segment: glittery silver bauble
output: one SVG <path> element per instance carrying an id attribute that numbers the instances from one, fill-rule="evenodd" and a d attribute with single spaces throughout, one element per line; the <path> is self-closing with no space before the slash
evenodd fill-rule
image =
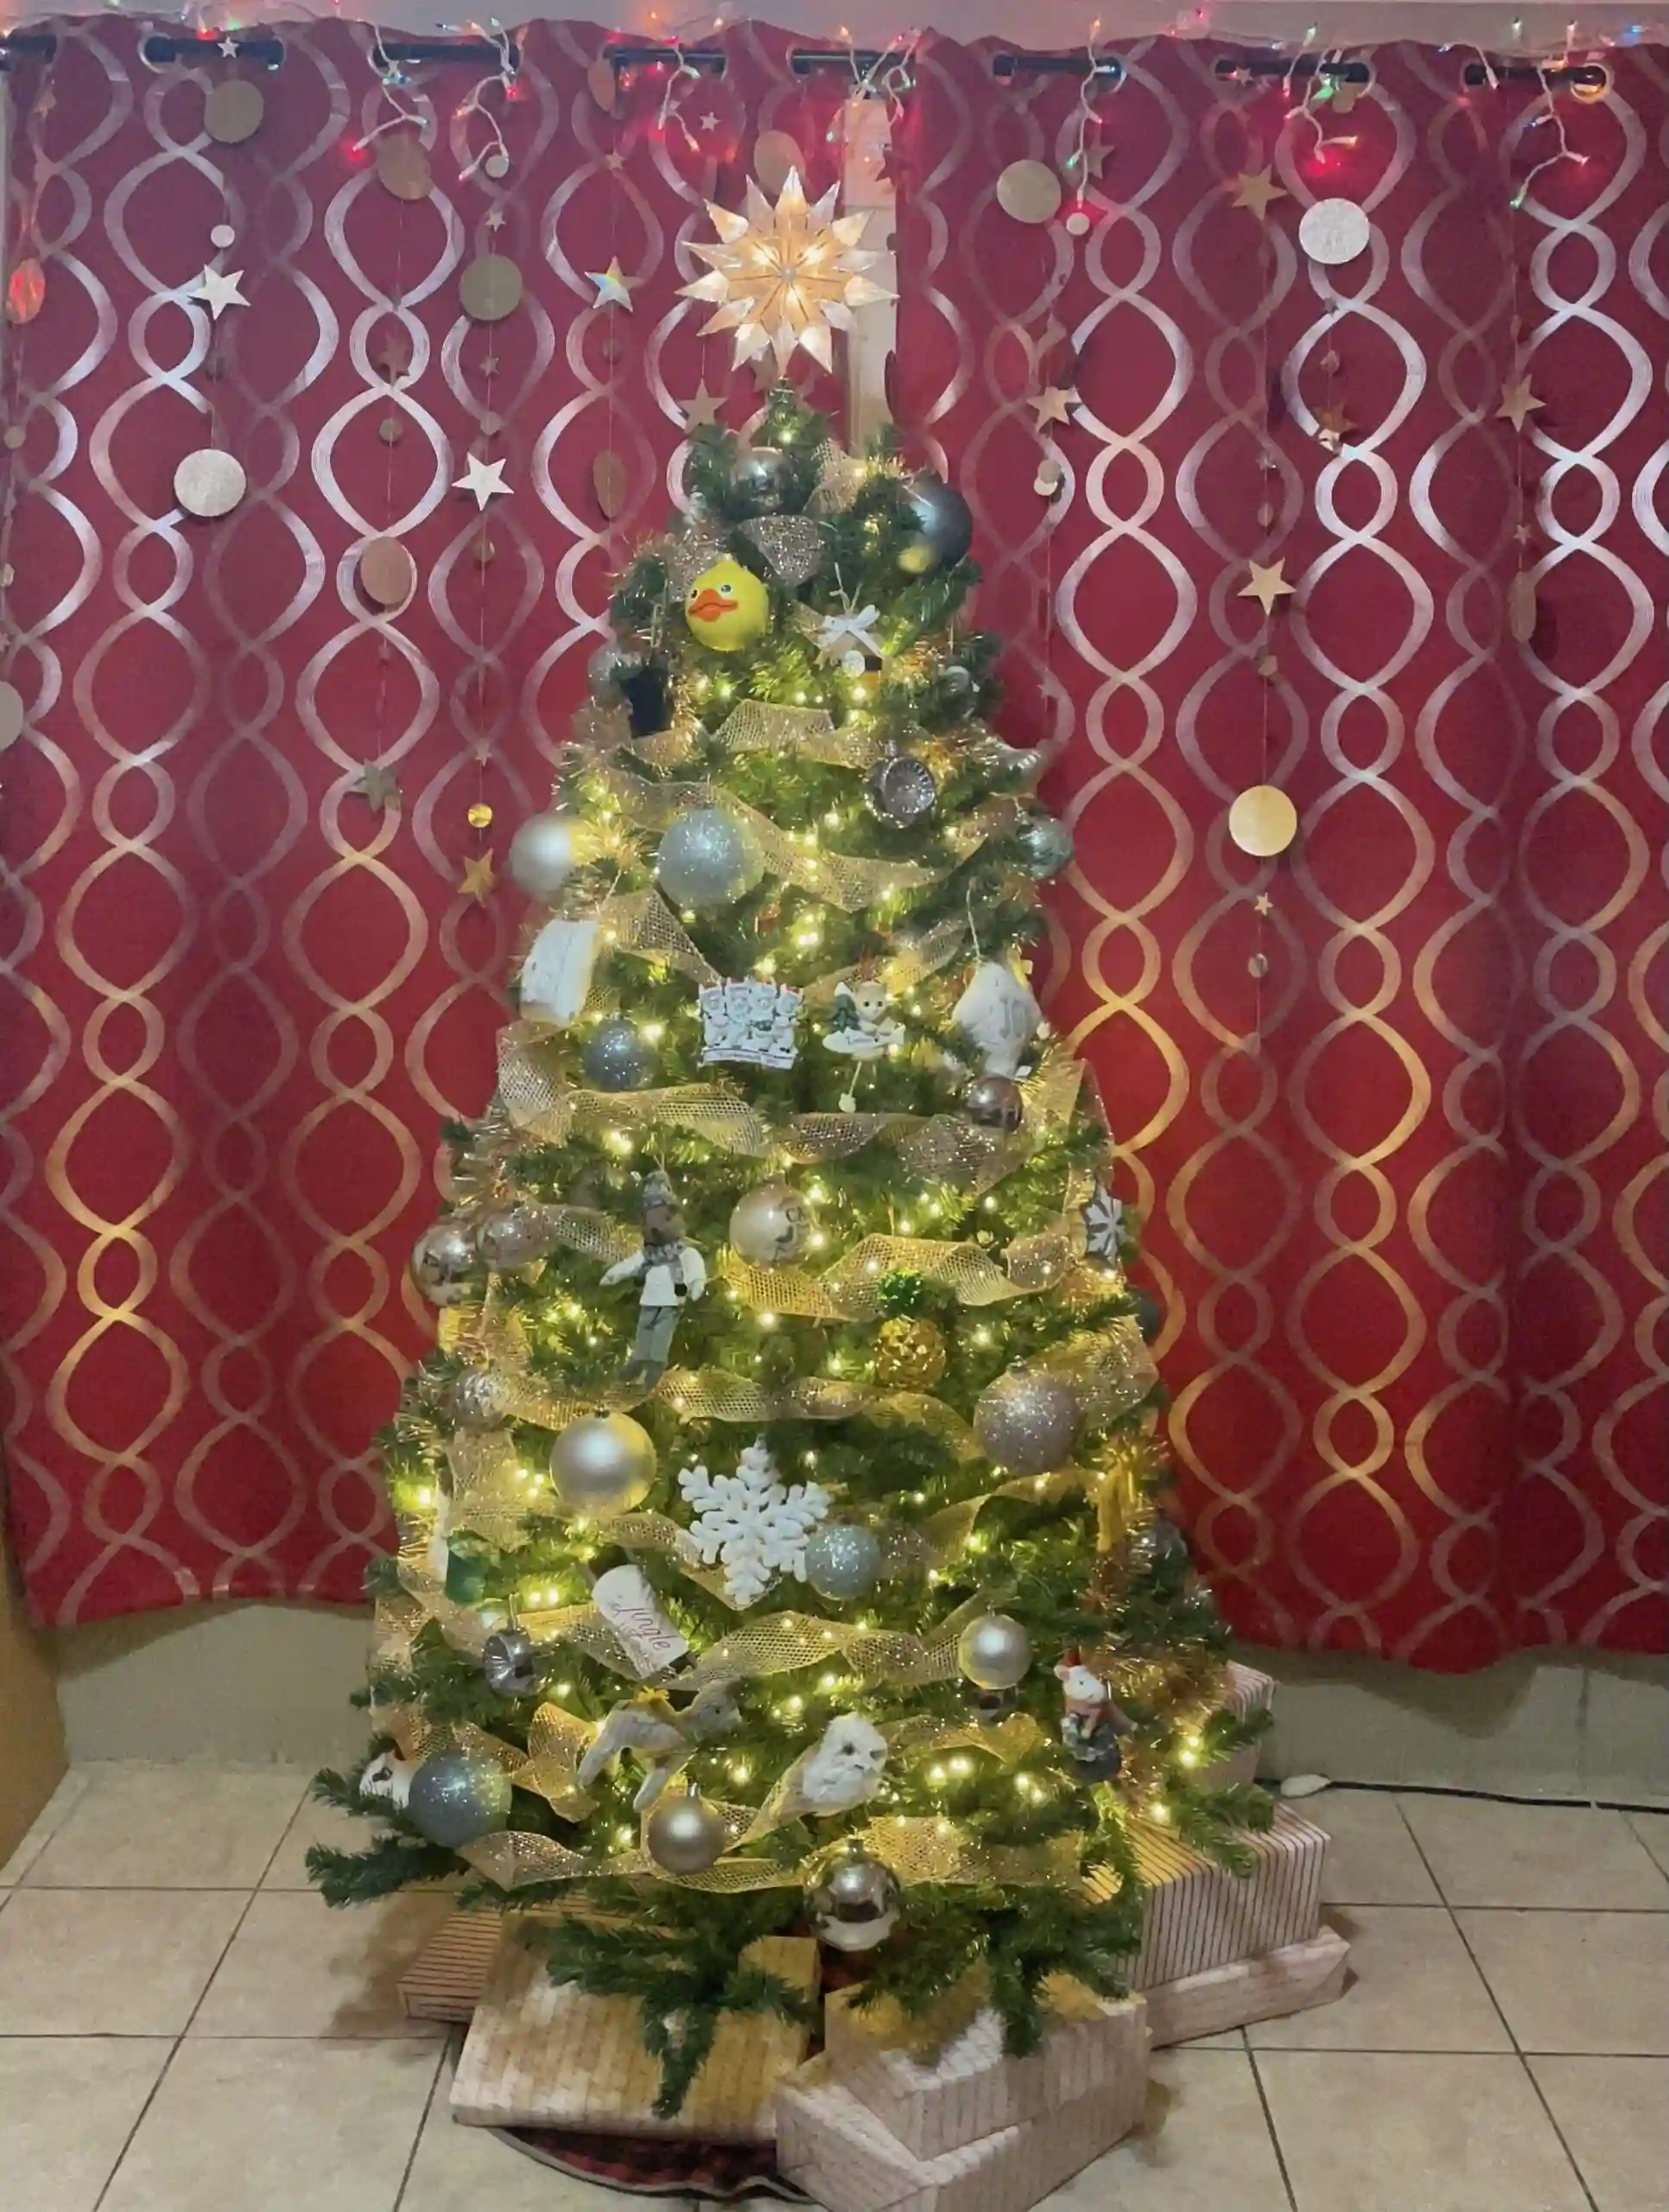
<path id="1" fill-rule="evenodd" d="M 745 499 L 750 512 L 754 514 L 781 512 L 793 486 L 794 466 L 787 455 L 773 448 L 761 447 L 739 454 L 729 474 L 732 489 Z"/>
<path id="2" fill-rule="evenodd" d="M 546 812 L 531 817 L 518 828 L 511 840 L 506 864 L 511 877 L 528 897 L 542 904 L 553 906 L 575 866 L 574 821 L 566 814 Z"/>
<path id="3" fill-rule="evenodd" d="M 976 1618 L 963 1629 L 957 1642 L 958 1663 L 964 1676 L 981 1690 L 999 1691 L 1013 1688 L 1024 1678 L 1031 1663 L 1032 1651 L 1029 1636 L 1021 1624 L 1006 1614 L 994 1613 Z"/>
<path id="4" fill-rule="evenodd" d="M 890 1936 L 898 1922 L 901 1904 L 901 1889 L 890 1870 L 855 1845 L 848 1853 L 833 1861 L 809 1895 L 808 1904 L 816 1934 L 823 1942 L 846 1952 L 862 1952 L 877 1947 Z"/>
<path id="5" fill-rule="evenodd" d="M 619 696 L 624 680 L 639 672 L 645 664 L 645 656 L 612 639 L 594 651 L 587 663 L 587 678 L 593 695 Z"/>
<path id="6" fill-rule="evenodd" d="M 676 818 L 663 836 L 657 855 L 657 871 L 662 890 L 675 907 L 699 912 L 719 910 L 732 904 L 758 883 L 764 871 L 763 858 L 752 833 L 720 808 L 708 807 L 692 810 Z"/>
<path id="7" fill-rule="evenodd" d="M 726 1847 L 727 1832 L 722 1816 L 692 1787 L 687 1795 L 663 1794 L 644 1823 L 644 1841 L 650 1856 L 668 1872 L 691 1874 L 704 1871 L 716 1861 Z"/>
<path id="8" fill-rule="evenodd" d="M 488 1209 L 477 1217 L 475 1231 L 475 1246 L 482 1262 L 495 1274 L 511 1273 L 547 1255 L 554 1246 L 552 1235 L 541 1209 L 524 1204 L 516 1203 Z"/>
<path id="9" fill-rule="evenodd" d="M 1079 1412 L 1071 1386 L 1064 1377 L 1040 1370 L 1015 1366 L 999 1376 L 980 1394 L 974 1410 L 974 1430 L 980 1448 L 992 1462 L 1019 1476 L 1037 1476 L 1050 1472 L 1068 1464 L 1076 1440 Z"/>
<path id="10" fill-rule="evenodd" d="M 1023 862 L 1029 874 L 1038 881 L 1057 875 L 1069 864 L 1074 854 L 1074 835 L 1065 823 L 1049 816 L 1034 816 L 1021 825 L 1018 836 Z"/>
<path id="11" fill-rule="evenodd" d="M 825 1522 L 815 1529 L 804 1543 L 803 1578 L 819 1594 L 830 1600 L 850 1600 L 866 1595 L 879 1579 L 882 1560 L 881 1542 L 873 1532 L 862 1525 Z"/>
<path id="12" fill-rule="evenodd" d="M 877 820 L 892 828 L 909 829 L 926 819 L 936 804 L 938 793 L 936 779 L 925 762 L 912 755 L 900 753 L 879 760 L 866 779 L 863 795 L 866 807 Z"/>
<path id="13" fill-rule="evenodd" d="M 1188 1554 L 1189 1547 L 1184 1533 L 1165 1515 L 1156 1515 L 1152 1522 L 1132 1531 L 1124 1540 L 1123 1554 L 1126 1567 L 1137 1573 L 1148 1573 L 1159 1564 Z"/>
<path id="14" fill-rule="evenodd" d="M 529 1635 L 520 1627 L 513 1625 L 488 1636 L 482 1649 L 482 1671 L 490 1688 L 497 1694 L 517 1698 L 530 1694 L 539 1687 L 540 1675 L 536 1663 L 536 1649 Z"/>
<path id="15" fill-rule="evenodd" d="M 957 563 L 966 556 L 972 543 L 973 518 L 963 496 L 930 473 L 921 473 L 908 480 L 906 496 L 914 523 L 914 532 L 899 556 L 899 567 L 917 575 Z"/>
<path id="16" fill-rule="evenodd" d="M 657 1460 L 649 1432 L 628 1415 L 617 1413 L 585 1417 L 571 1424 L 555 1438 L 549 1453 L 549 1470 L 558 1498 L 571 1512 L 606 1516 L 631 1511 L 647 1494 L 655 1478 Z"/>
<path id="17" fill-rule="evenodd" d="M 507 1380 L 495 1370 L 471 1368 L 454 1379 L 447 1394 L 447 1409 L 454 1427 L 473 1432 L 491 1431 L 503 1425 L 509 1417 L 511 1393 Z"/>
<path id="18" fill-rule="evenodd" d="M 474 1237 L 460 1218 L 450 1217 L 435 1223 L 417 1239 L 411 1255 L 410 1272 L 418 1288 L 432 1303 L 443 1307 L 462 1303 L 470 1294 L 470 1276 L 478 1265 Z"/>
<path id="19" fill-rule="evenodd" d="M 652 1081 L 657 1067 L 657 1056 L 653 1047 L 629 1020 L 618 1015 L 600 1021 L 587 1037 L 581 1052 L 581 1068 L 587 1084 L 595 1090 L 621 1092 L 644 1088 Z"/>
<path id="20" fill-rule="evenodd" d="M 968 1119 L 976 1125 L 1011 1134 L 1019 1128 L 1024 1115 L 1024 1094 L 1019 1083 L 1006 1076 L 990 1072 L 976 1078 L 963 1094 L 963 1109 Z"/>
<path id="21" fill-rule="evenodd" d="M 730 1242 L 740 1257 L 756 1266 L 769 1268 L 790 1262 L 806 1249 L 813 1223 L 804 1198 L 790 1185 L 777 1179 L 760 1185 L 746 1194 L 732 1211 L 729 1227 Z"/>
<path id="22" fill-rule="evenodd" d="M 454 1850 L 505 1827 L 511 1805 L 511 1787 L 504 1770 L 496 1761 L 474 1751 L 454 1748 L 437 1751 L 424 1758 L 411 1778 L 407 1815 L 429 1841 Z"/>

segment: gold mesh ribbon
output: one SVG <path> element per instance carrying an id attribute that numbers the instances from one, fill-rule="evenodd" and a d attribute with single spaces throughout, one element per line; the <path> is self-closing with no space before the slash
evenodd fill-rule
<path id="1" fill-rule="evenodd" d="M 994 1724 L 942 1721 L 931 1716 L 916 1716 L 884 1728 L 892 1758 L 904 1764 L 958 1749 L 970 1749 L 987 1753 L 1011 1769 L 1048 1739 L 1039 1725 L 1030 1714 L 1016 1712 Z"/>
<path id="2" fill-rule="evenodd" d="M 546 1039 L 529 1025 L 516 1024 L 499 1033 L 498 1091 L 515 1125 L 538 1141 L 555 1145 L 567 1143 L 578 1126 L 590 1125 L 610 1128 L 674 1128 L 685 1129 L 718 1149 L 742 1156 L 757 1157 L 771 1148 L 771 1133 L 763 1116 L 728 1086 L 713 1082 L 621 1094 L 565 1088 L 552 1064 Z"/>
<path id="3" fill-rule="evenodd" d="M 695 1691 L 711 1682 L 752 1679 L 797 1670 L 837 1657 L 846 1671 L 863 1681 L 901 1685 L 955 1679 L 959 1675 L 955 1645 L 963 1626 L 989 1609 L 989 1599 L 984 1595 L 968 1600 L 927 1637 L 828 1621 L 792 1612 L 777 1614 L 734 1631 L 709 1647 L 681 1677 L 681 1687 Z"/>
<path id="4" fill-rule="evenodd" d="M 529 1471 L 519 1469 L 513 1442 L 505 1432 L 497 1431 L 481 1434 L 461 1432 L 454 1435 L 447 1448 L 451 1476 L 450 1531 L 476 1535 L 498 1549 L 513 1550 L 527 1541 L 523 1522 L 532 1502 L 535 1480 Z"/>
<path id="5" fill-rule="evenodd" d="M 719 971 L 707 960 L 657 889 L 651 888 L 606 899 L 594 914 L 602 944 L 612 950 L 631 954 L 665 964 L 703 985 L 720 980 Z"/>
<path id="6" fill-rule="evenodd" d="M 1082 1223 L 1066 1215 L 1056 1227 L 1016 1241 L 998 1260 L 975 1243 L 877 1235 L 865 1239 L 820 1277 L 796 1268 L 758 1268 L 727 1249 L 720 1262 L 723 1277 L 749 1309 L 817 1319 L 867 1321 L 883 1312 L 880 1285 L 891 1272 L 908 1272 L 950 1291 L 963 1306 L 980 1307 L 1055 1287 L 1072 1264 L 1074 1236 L 1082 1243 Z"/>
<path id="7" fill-rule="evenodd" d="M 543 1796 L 562 1819 L 582 1821 L 594 1810 L 594 1802 L 578 1783 L 577 1768 L 592 1740 L 592 1732 L 582 1720 L 560 1706 L 546 1702 L 537 1708 L 530 1726 L 526 1757 L 510 1775 L 513 1785 Z"/>
<path id="8" fill-rule="evenodd" d="M 1064 1835 L 1035 1846 L 984 1846 L 947 1817 L 892 1816 L 873 1822 L 861 1839 L 866 1847 L 903 1882 L 1011 1886 L 1074 1887 L 1079 1881 L 1079 1844 L 1075 1836 Z"/>
<path id="9" fill-rule="evenodd" d="M 823 764 L 866 770 L 890 749 L 881 732 L 863 723 L 848 723 L 837 730 L 826 710 L 749 700 L 737 705 L 714 734 L 714 744 L 732 753 L 789 750 Z"/>

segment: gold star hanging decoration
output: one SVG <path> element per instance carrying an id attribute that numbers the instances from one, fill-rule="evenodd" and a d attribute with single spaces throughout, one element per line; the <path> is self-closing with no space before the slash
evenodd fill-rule
<path id="1" fill-rule="evenodd" d="M 380 811 L 386 812 L 390 805 L 397 803 L 399 796 L 397 783 L 391 771 L 380 761 L 365 764 L 350 790 L 349 795 L 363 798 Z"/>
<path id="2" fill-rule="evenodd" d="M 484 906 L 495 887 L 496 879 L 492 849 L 488 849 L 464 861 L 461 878 L 456 888 L 461 895 L 473 898 Z"/>
<path id="3" fill-rule="evenodd" d="M 1288 196 L 1285 189 L 1275 183 L 1270 168 L 1266 167 L 1254 171 L 1239 174 L 1234 180 L 1234 190 L 1233 207 L 1253 212 L 1260 221 L 1266 220 L 1269 207 L 1274 200 Z"/>
<path id="4" fill-rule="evenodd" d="M 854 309 L 895 296 L 866 274 L 879 257 L 860 245 L 868 219 L 865 213 L 835 216 L 839 186 L 809 204 L 797 170 L 790 170 L 773 206 L 752 178 L 748 181 L 746 214 L 708 203 L 708 212 L 720 240 L 717 245 L 692 245 L 691 251 L 708 266 L 707 275 L 681 288 L 681 295 L 714 306 L 701 334 L 729 330 L 739 366 L 771 354 L 780 375 L 798 347 L 827 370 L 833 367 L 832 331 L 849 329 Z"/>
<path id="5" fill-rule="evenodd" d="M 1331 451 L 1338 452 L 1354 425 L 1342 404 L 1320 407 L 1315 412 L 1317 438 Z"/>
<path id="6" fill-rule="evenodd" d="M 1266 616 L 1271 613 L 1279 600 L 1293 593 L 1295 587 L 1284 579 L 1284 558 L 1266 566 L 1253 561 L 1249 563 L 1250 580 L 1241 590 L 1238 595 L 1256 599 Z"/>
<path id="7" fill-rule="evenodd" d="M 1069 423 L 1070 419 L 1069 410 L 1076 401 L 1076 393 L 1050 384 L 1038 392 L 1029 397 L 1028 403 L 1034 410 L 1037 428 L 1040 429 L 1049 423 Z"/>
<path id="8" fill-rule="evenodd" d="M 719 427 L 719 411 L 722 403 L 721 398 L 709 392 L 703 378 L 692 399 L 682 404 L 686 429 L 693 429 L 698 427 Z"/>
<path id="9" fill-rule="evenodd" d="M 1541 409 L 1545 403 L 1533 393 L 1528 376 L 1520 374 L 1507 380 L 1504 387 L 1501 404 L 1497 410 L 1497 418 L 1509 421 L 1516 431 L 1522 432 L 1528 415 Z"/>
<path id="10" fill-rule="evenodd" d="M 1260 917 L 1266 917 L 1272 912 L 1273 902 L 1270 894 L 1266 892 L 1259 894 L 1253 902 L 1255 912 Z"/>

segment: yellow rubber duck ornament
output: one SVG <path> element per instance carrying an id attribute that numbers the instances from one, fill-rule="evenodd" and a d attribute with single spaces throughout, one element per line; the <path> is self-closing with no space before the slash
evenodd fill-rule
<path id="1" fill-rule="evenodd" d="M 683 611 L 694 638 L 710 649 L 723 652 L 742 651 L 765 633 L 770 624 L 769 594 L 764 582 L 738 561 L 726 555 L 695 577 L 686 595 Z"/>

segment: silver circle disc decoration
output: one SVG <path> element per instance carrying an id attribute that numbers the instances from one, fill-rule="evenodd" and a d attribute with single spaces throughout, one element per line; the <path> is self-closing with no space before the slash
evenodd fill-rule
<path id="1" fill-rule="evenodd" d="M 207 136 L 218 143 L 230 145 L 240 144 L 252 137 L 260 127 L 264 115 L 264 97 L 257 85 L 245 79 L 228 79 L 214 86 L 206 96 L 203 124 Z"/>
<path id="2" fill-rule="evenodd" d="M 524 278 L 518 265 L 506 256 L 491 254 L 480 257 L 465 268 L 460 278 L 460 298 L 466 314 L 476 322 L 497 322 L 512 314 L 520 304 L 524 295 Z"/>
<path id="3" fill-rule="evenodd" d="M 999 206 L 1014 219 L 1033 226 L 1048 223 L 1060 209 L 1064 190 L 1058 175 L 1045 163 L 1032 160 L 1020 160 L 1009 163 L 999 175 L 995 192 Z"/>
<path id="4" fill-rule="evenodd" d="M 0 680 L 0 753 L 7 750 L 21 734 L 24 725 L 26 711 L 22 696 L 16 685 L 8 681 Z"/>
<path id="5" fill-rule="evenodd" d="M 1317 200 L 1305 211 L 1299 223 L 1298 239 L 1302 250 L 1313 262 L 1329 266 L 1346 264 L 1366 251 L 1372 237 L 1372 225 L 1367 212 L 1356 203 L 1341 196 Z"/>
<path id="6" fill-rule="evenodd" d="M 243 466 L 230 453 L 213 448 L 198 449 L 184 456 L 175 472 L 174 486 L 175 499 L 188 514 L 203 518 L 217 518 L 229 512 L 244 497 L 248 483 Z"/>

